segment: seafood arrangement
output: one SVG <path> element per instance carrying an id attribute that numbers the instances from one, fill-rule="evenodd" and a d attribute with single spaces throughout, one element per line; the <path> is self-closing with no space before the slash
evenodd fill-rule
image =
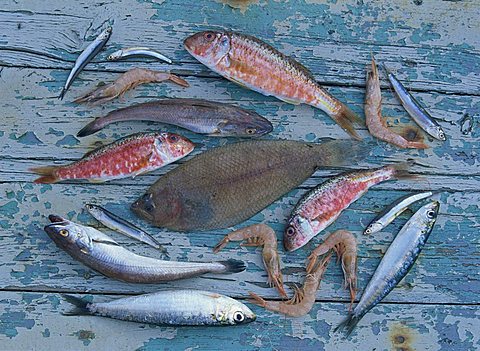
<path id="1" fill-rule="evenodd" d="M 254 36 L 235 32 L 219 30 L 194 33 L 184 40 L 184 47 L 195 59 L 217 74 L 246 88 L 291 104 L 306 104 L 323 111 L 354 139 L 309 142 L 283 139 L 260 139 L 274 130 L 272 123 L 254 110 L 224 103 L 192 98 L 168 98 L 140 103 L 114 110 L 92 120 L 77 133 L 78 138 L 92 135 L 112 124 L 139 121 L 158 122 L 164 130 L 174 126 L 208 137 L 249 138 L 243 141 L 231 142 L 225 139 L 215 147 L 190 157 L 162 176 L 131 204 L 130 209 L 137 216 L 155 226 L 174 231 L 189 232 L 231 228 L 248 220 L 292 190 L 300 186 L 318 170 L 327 169 L 337 174 L 310 189 L 297 202 L 283 228 L 283 247 L 286 254 L 301 249 L 308 250 L 302 287 L 295 286 L 291 298 L 284 284 L 283 265 L 274 229 L 264 222 L 229 231 L 212 250 L 217 254 L 234 240 L 242 246 L 261 247 L 261 255 L 269 286 L 281 296 L 279 300 L 266 299 L 251 291 L 249 302 L 268 310 L 292 317 L 302 317 L 311 311 L 331 258 L 335 254 L 343 272 L 343 286 L 349 293 L 350 305 L 347 319 L 336 328 L 349 335 L 365 314 L 385 298 L 413 266 L 434 227 L 439 212 L 440 202 L 432 200 L 415 212 L 393 240 L 354 308 L 360 283 L 357 278 L 359 248 L 354 233 L 341 228 L 320 239 L 315 238 L 336 221 L 349 206 L 363 196 L 372 187 L 385 181 L 416 178 L 409 170 L 412 162 L 402 162 L 377 168 L 359 169 L 359 163 L 371 155 L 371 145 L 363 141 L 355 126 L 362 126 L 363 122 L 355 112 L 321 86 L 310 71 L 295 60 Z M 148 284 L 194 278 L 206 274 L 230 274 L 243 272 L 247 268 L 244 262 L 234 259 L 209 262 L 163 260 L 134 253 L 102 231 L 56 215 L 50 215 L 44 230 L 55 244 L 78 262 L 107 277 L 129 283 Z M 64 299 L 75 307 L 65 315 L 91 315 L 150 324 L 184 326 L 226 326 L 241 325 L 255 321 L 256 315 L 240 301 L 217 293 L 191 289 L 175 289 L 117 299 L 109 302 L 91 302 L 66 294 Z M 134 133 L 97 148 L 71 164 L 31 168 L 32 172 L 41 176 L 34 183 L 54 183 L 70 180 L 102 182 L 137 176 L 160 168 L 187 157 L 194 150 L 195 144 L 185 137 L 168 131 Z M 373 54 L 366 78 L 365 123 L 371 136 L 400 148 L 425 149 L 429 146 L 419 138 L 420 129 L 409 127 L 399 134 L 390 128 L 383 117 L 379 72 Z M 103 104 L 142 84 L 169 81 L 186 88 L 190 85 L 180 75 L 136 67 L 124 73 L 112 83 L 101 86 L 75 99 L 74 103 Z M 168 258 L 166 250 L 153 235 L 99 205 L 87 203 L 85 209 L 105 227 L 158 250 Z M 446 135 L 441 127 L 405 88 L 392 72 L 387 71 L 388 79 L 405 109 L 422 130 L 437 140 L 446 141 Z M 389 205 L 370 222 L 362 234 L 379 233 L 414 204 L 434 196 L 431 190 L 401 197 Z M 60 96 L 62 100 L 80 72 L 105 46 L 113 30 L 109 26 L 80 54 L 65 83 Z M 171 60 L 159 52 L 146 47 L 130 47 L 113 52 L 106 59 L 112 62 L 132 56 L 146 56 L 171 64 Z M 307 245 L 313 239 L 320 240 L 315 246 Z M 358 170 L 341 172 L 339 168 L 353 168 Z"/>

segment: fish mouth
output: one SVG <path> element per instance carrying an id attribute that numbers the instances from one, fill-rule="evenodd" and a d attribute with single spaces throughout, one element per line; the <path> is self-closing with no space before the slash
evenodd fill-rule
<path id="1" fill-rule="evenodd" d="M 63 223 L 66 223 L 67 221 L 67 220 L 60 216 L 52 214 L 51 213 L 48 217 L 49 221 L 50 219 L 51 224 L 48 225 Z"/>
<path id="2" fill-rule="evenodd" d="M 153 215 L 147 211 L 142 208 L 143 207 L 142 203 L 142 199 L 140 199 L 131 204 L 131 211 L 141 218 L 143 218 L 149 221 L 153 221 Z"/>

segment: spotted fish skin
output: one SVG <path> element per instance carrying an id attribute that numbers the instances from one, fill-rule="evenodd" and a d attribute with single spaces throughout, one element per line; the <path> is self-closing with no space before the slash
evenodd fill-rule
<path id="1" fill-rule="evenodd" d="M 285 55 L 266 43 L 252 36 L 235 32 L 205 31 L 190 36 L 184 42 L 184 46 L 191 55 L 212 70 L 226 78 L 243 86 L 268 96 L 273 96 L 283 101 L 294 104 L 307 104 L 322 110 L 338 123 L 342 128 L 355 138 L 360 139 L 352 124 L 355 123 L 360 124 L 360 118 L 344 104 L 334 97 L 318 84 L 309 70 L 292 58 Z"/>
<path id="2" fill-rule="evenodd" d="M 369 188 L 381 182 L 400 177 L 406 176 L 404 170 L 405 164 L 401 164 L 396 166 L 388 166 L 372 170 L 353 172 L 348 173 L 337 176 L 321 184 L 309 192 L 301 199 L 292 212 L 289 222 L 284 234 L 284 246 L 286 250 L 293 251 L 298 249 L 306 244 L 315 236 L 335 221 L 344 209 L 357 200 L 367 192 Z"/>
<path id="3" fill-rule="evenodd" d="M 64 166 L 53 166 L 34 168 L 30 170 L 41 175 L 34 183 L 52 183 L 69 179 L 86 179 L 91 181 L 98 182 L 134 176 L 160 168 L 185 156 L 193 150 L 194 144 L 188 139 L 176 134 L 150 132 L 152 133 L 136 133 L 99 148 L 87 154 L 80 160 Z"/>

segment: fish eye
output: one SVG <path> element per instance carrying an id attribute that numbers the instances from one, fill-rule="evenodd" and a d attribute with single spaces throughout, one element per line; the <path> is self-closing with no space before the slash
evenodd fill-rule
<path id="1" fill-rule="evenodd" d="M 238 311 L 234 313 L 233 317 L 235 322 L 238 323 L 242 323 L 245 319 L 245 317 L 243 313 L 239 311 Z"/>
<path id="2" fill-rule="evenodd" d="M 179 140 L 179 137 L 176 135 L 170 135 L 169 138 L 170 141 L 175 142 Z"/>
<path id="3" fill-rule="evenodd" d="M 433 219 L 435 216 L 435 211 L 431 210 L 430 209 L 427 213 L 427 216 L 429 219 Z"/>
<path id="4" fill-rule="evenodd" d="M 365 231 L 365 233 L 370 234 L 372 230 L 369 226 Z"/>
<path id="5" fill-rule="evenodd" d="M 204 34 L 204 38 L 208 41 L 212 41 L 214 37 L 214 34 L 210 32 L 208 32 Z"/>
<path id="6" fill-rule="evenodd" d="M 445 137 L 445 133 L 444 135 L 443 131 L 439 131 L 439 138 L 444 139 Z"/>
<path id="7" fill-rule="evenodd" d="M 59 232 L 60 235 L 64 237 L 68 237 L 69 233 L 68 230 L 64 229 L 61 229 Z"/>
<path id="8" fill-rule="evenodd" d="M 247 128 L 246 131 L 246 133 L 250 135 L 255 134 L 256 130 L 256 128 Z"/>
<path id="9" fill-rule="evenodd" d="M 288 236 L 293 236 L 295 233 L 295 229 L 291 226 L 289 226 L 286 230 L 287 237 Z"/>

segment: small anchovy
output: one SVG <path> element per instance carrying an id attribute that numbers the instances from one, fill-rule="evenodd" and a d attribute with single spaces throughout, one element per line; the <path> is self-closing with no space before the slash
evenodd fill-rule
<path id="1" fill-rule="evenodd" d="M 100 206 L 92 204 L 85 204 L 85 207 L 90 214 L 101 223 L 107 227 L 111 229 L 127 236 L 134 239 L 147 244 L 159 250 L 163 253 L 168 256 L 166 249 L 154 238 L 150 235 L 141 229 L 132 224 Z"/>
<path id="2" fill-rule="evenodd" d="M 91 43 L 87 47 L 80 55 L 75 62 L 75 64 L 70 73 L 59 97 L 59 99 L 62 99 L 74 80 L 83 69 L 100 51 L 105 45 L 109 39 L 111 35 L 112 31 L 112 27 L 108 27 L 102 31 L 100 35 Z"/>
<path id="3" fill-rule="evenodd" d="M 351 333 L 357 324 L 367 312 L 383 300 L 404 277 L 412 267 L 425 244 L 432 230 L 438 215 L 439 205 L 439 201 L 432 201 L 419 209 L 402 228 L 389 247 L 368 284 L 359 302 L 353 311 L 349 315 L 346 320 L 339 325 L 335 330 L 346 329 L 347 336 Z"/>
<path id="4" fill-rule="evenodd" d="M 389 69 L 384 65 L 388 75 L 388 79 L 406 111 L 423 130 L 430 135 L 435 138 L 442 141 L 446 141 L 446 136 L 442 128 L 408 91 Z"/>
<path id="5" fill-rule="evenodd" d="M 187 129 L 196 133 L 219 137 L 233 136 L 238 137 L 257 137 L 271 132 L 273 128 L 269 121 L 254 111 L 241 108 L 233 105 L 197 99 L 172 98 L 146 102 L 115 110 L 102 117 L 97 118 L 88 124 L 78 132 L 77 136 L 83 137 L 94 133 L 113 123 L 137 120 L 150 121 L 174 125 Z"/>
<path id="6" fill-rule="evenodd" d="M 211 292 L 190 289 L 188 290 L 169 290 L 117 299 L 109 302 L 94 303 L 69 295 L 63 295 L 66 301 L 74 305 L 74 309 L 63 314 L 68 316 L 83 315 L 93 315 L 134 322 L 161 325 L 184 326 L 224 326 L 246 324 L 256 320 L 256 315 L 243 303 L 226 296 Z"/>
<path id="7" fill-rule="evenodd" d="M 396 218 L 408 208 L 408 206 L 416 202 L 429 197 L 434 194 L 429 191 L 412 195 L 408 195 L 400 198 L 387 207 L 379 214 L 373 219 L 364 231 L 364 235 L 375 233 L 381 230 L 387 226 Z"/>
<path id="8" fill-rule="evenodd" d="M 109 236 L 91 227 L 84 226 L 55 215 L 50 215 L 49 219 L 52 223 L 46 226 L 44 230 L 57 246 L 64 250 L 75 259 L 81 262 L 90 268 L 110 278 L 133 283 L 156 283 L 194 277 L 207 273 L 219 274 L 238 273 L 246 269 L 244 262 L 231 259 L 226 261 L 210 262 L 184 262 L 168 261 L 137 255 L 121 246 Z"/>
<path id="9" fill-rule="evenodd" d="M 154 50 L 147 47 L 133 47 L 131 48 L 126 48 L 116 51 L 108 56 L 107 59 L 109 61 L 115 61 L 124 58 L 132 56 L 147 56 L 156 58 L 156 59 L 164 61 L 172 65 L 172 61 L 168 58 L 160 53 Z"/>

